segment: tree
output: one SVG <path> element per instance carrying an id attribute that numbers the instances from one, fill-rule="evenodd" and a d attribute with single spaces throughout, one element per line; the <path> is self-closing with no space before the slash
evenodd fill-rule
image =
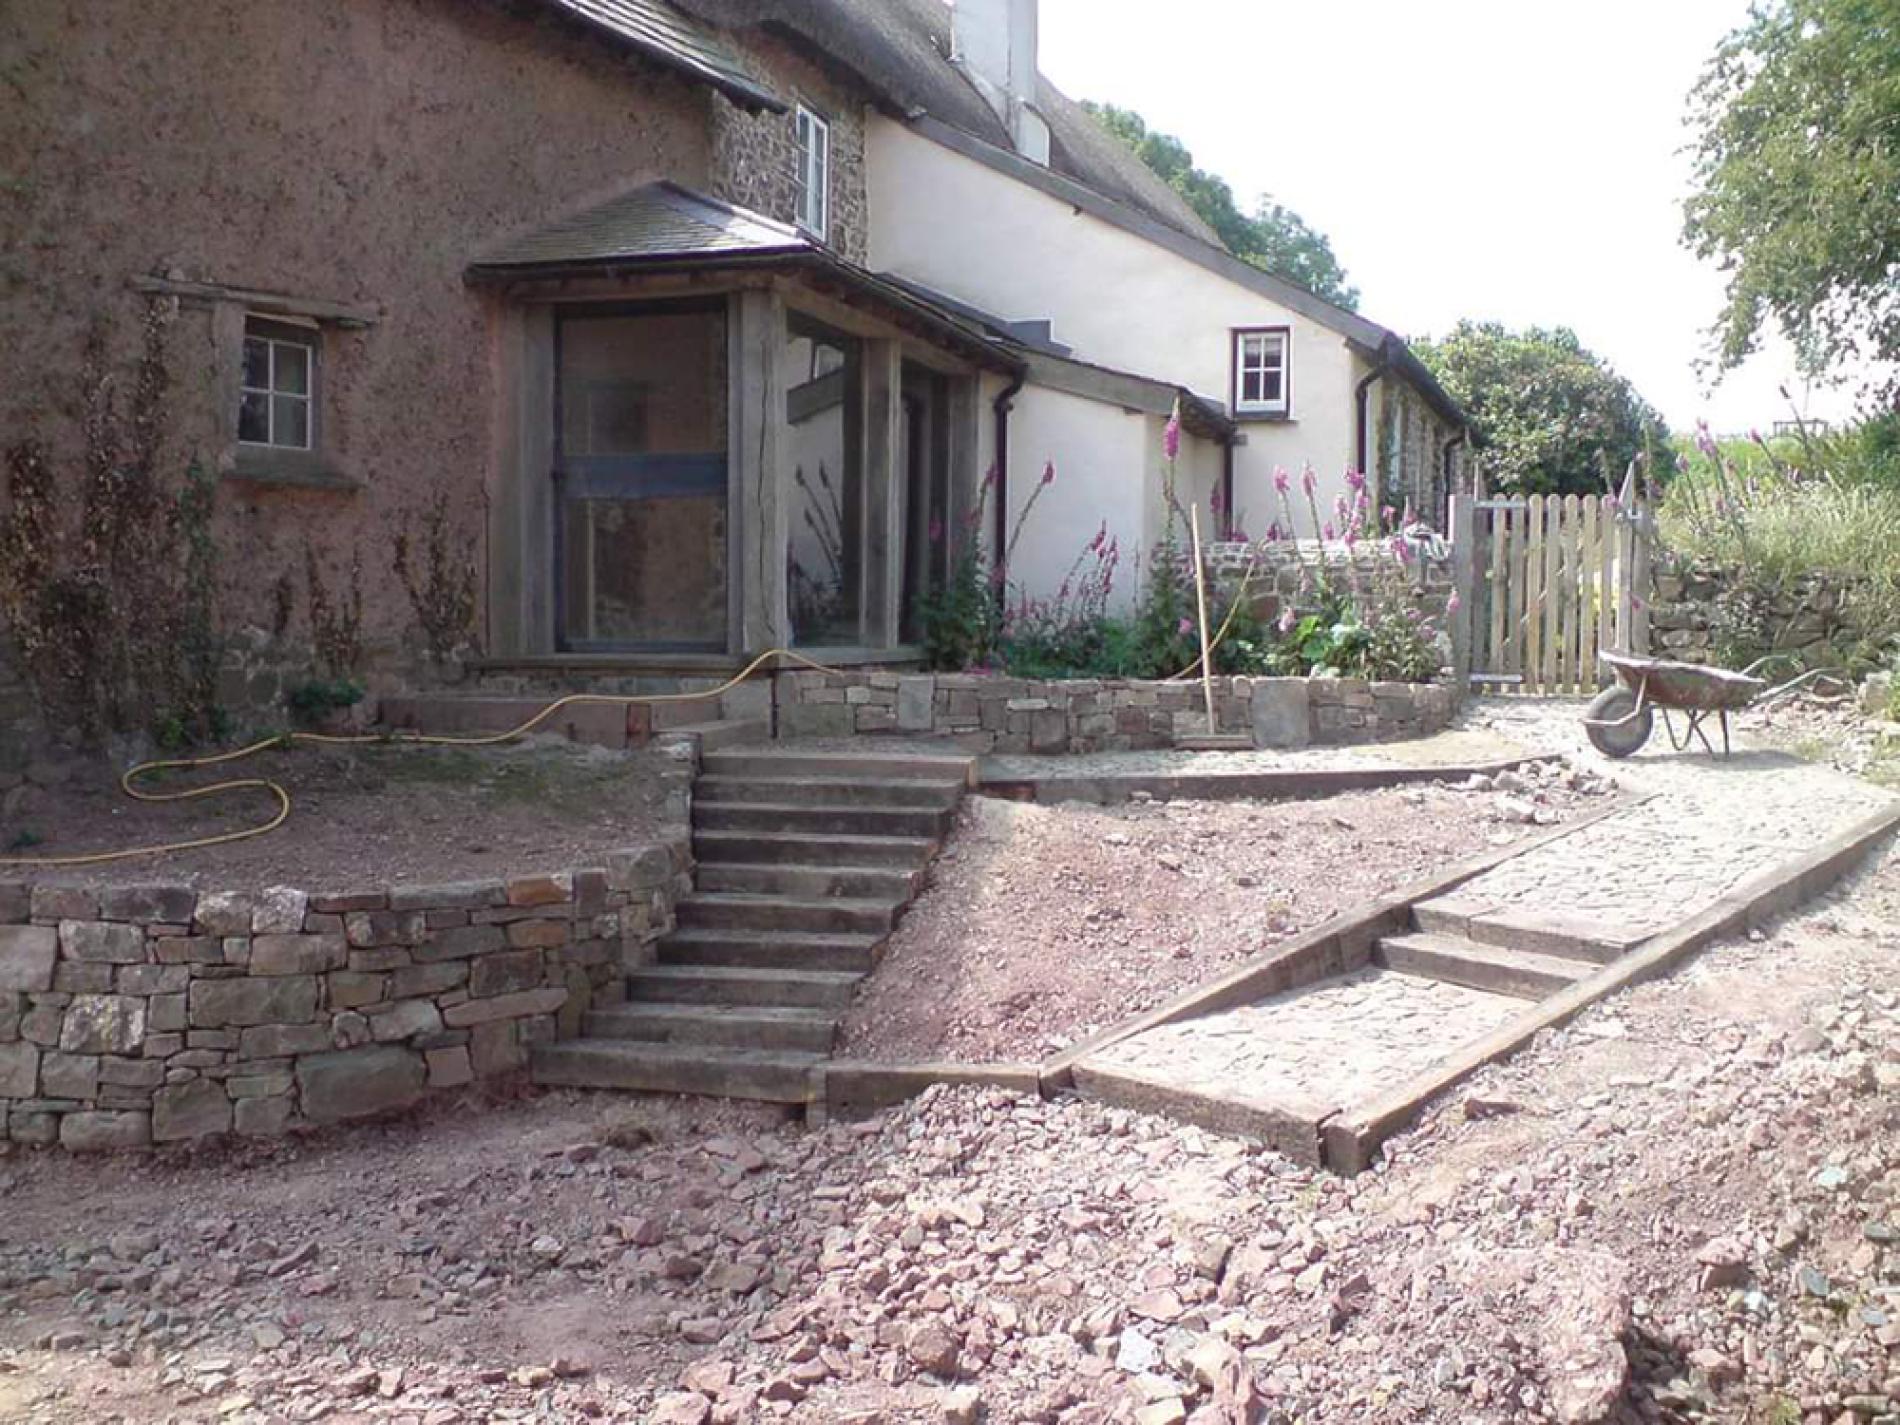
<path id="1" fill-rule="evenodd" d="M 1647 452 L 1664 467 L 1670 433 L 1657 412 L 1568 329 L 1511 331 L 1499 324 L 1463 321 L 1441 340 L 1415 341 L 1412 348 L 1471 419 L 1477 465 L 1492 490 L 1520 494 L 1604 493 L 1616 489 L 1631 460 Z"/>
<path id="2" fill-rule="evenodd" d="M 1297 213 L 1263 196 L 1251 217 L 1240 211 L 1228 182 L 1195 166 L 1192 153 L 1178 138 L 1151 130 L 1139 113 L 1086 100 L 1083 107 L 1185 200 L 1235 256 L 1306 289 L 1340 307 L 1356 311 L 1359 293 L 1349 282 L 1326 236 L 1310 227 Z"/>
<path id="3" fill-rule="evenodd" d="M 1860 361 L 1900 361 L 1900 0 L 1774 0 L 1755 9 L 1747 23 L 1723 40 L 1691 95 L 1691 120 L 1696 127 L 1695 190 L 1685 203 L 1684 240 L 1700 258 L 1715 260 L 1729 274 L 1725 304 L 1711 334 L 1719 368 L 1734 368 L 1753 351 L 1770 320 L 1789 334 L 1809 371 L 1819 373 Z"/>

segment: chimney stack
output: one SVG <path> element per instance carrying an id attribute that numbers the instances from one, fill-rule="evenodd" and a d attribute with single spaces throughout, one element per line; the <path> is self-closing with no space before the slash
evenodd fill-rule
<path id="1" fill-rule="evenodd" d="M 1037 109 L 1039 22 L 1039 0 L 952 0 L 952 58 L 999 116 L 1018 155 L 1045 167 L 1049 160 L 1050 139 L 1048 126 Z"/>

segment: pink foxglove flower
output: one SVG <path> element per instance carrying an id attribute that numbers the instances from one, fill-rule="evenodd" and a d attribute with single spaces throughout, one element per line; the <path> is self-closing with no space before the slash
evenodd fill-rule
<path id="1" fill-rule="evenodd" d="M 1345 478 L 1348 488 L 1356 493 L 1365 490 L 1366 478 L 1363 472 L 1349 468 L 1345 474 Z"/>
<path id="2" fill-rule="evenodd" d="M 1189 619 L 1184 617 L 1179 620 L 1177 631 L 1179 635 L 1185 636 L 1193 632 L 1194 628 L 1194 623 Z"/>
<path id="3" fill-rule="evenodd" d="M 1312 466 L 1309 464 L 1304 467 L 1301 478 L 1303 490 L 1308 497 L 1312 496 L 1316 490 L 1317 476 Z"/>
<path id="4" fill-rule="evenodd" d="M 1447 613 L 1455 615 L 1462 606 L 1462 602 L 1456 590 L 1449 595 L 1447 602 Z"/>
<path id="5" fill-rule="evenodd" d="M 1290 605 L 1283 610 L 1278 623 L 1278 629 L 1282 635 L 1290 634 L 1296 623 L 1296 610 Z"/>
<path id="6" fill-rule="evenodd" d="M 1279 524 L 1276 520 L 1268 527 L 1266 539 L 1270 543 L 1278 543 L 1282 538 L 1282 532 Z"/>
<path id="7" fill-rule="evenodd" d="M 1046 486 L 1052 484 L 1057 476 L 1053 460 L 1046 462 L 1040 483 Z"/>
<path id="8" fill-rule="evenodd" d="M 1336 537 L 1334 524 L 1327 522 L 1322 529 L 1322 540 L 1328 542 L 1334 541 Z"/>
<path id="9" fill-rule="evenodd" d="M 1290 484 L 1288 472 L 1282 467 L 1275 467 L 1272 478 L 1276 491 L 1282 496 L 1288 495 Z"/>
<path id="10" fill-rule="evenodd" d="M 1165 457 L 1172 462 L 1178 458 L 1181 439 L 1181 417 L 1180 402 L 1177 397 L 1169 419 L 1164 428 L 1163 442 Z"/>

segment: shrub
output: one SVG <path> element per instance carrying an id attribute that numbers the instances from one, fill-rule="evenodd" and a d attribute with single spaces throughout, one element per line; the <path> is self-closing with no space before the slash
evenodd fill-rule
<path id="1" fill-rule="evenodd" d="M 479 576 L 475 537 L 456 539 L 449 514 L 449 496 L 446 487 L 438 486 L 427 506 L 405 515 L 392 544 L 395 570 L 409 600 L 429 656 L 439 663 L 447 663 L 474 644 Z M 411 523 L 419 524 L 419 535 L 411 535 Z"/>

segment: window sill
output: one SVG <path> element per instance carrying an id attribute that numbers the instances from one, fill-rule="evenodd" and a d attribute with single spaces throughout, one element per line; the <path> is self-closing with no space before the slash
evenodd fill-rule
<path id="1" fill-rule="evenodd" d="M 1251 411 L 1241 410 L 1234 414 L 1233 419 L 1236 424 L 1260 423 L 1265 424 L 1291 424 L 1296 420 L 1289 411 Z"/>
<path id="2" fill-rule="evenodd" d="M 320 456 L 247 450 L 238 453 L 234 466 L 222 474 L 223 481 L 260 486 L 276 486 L 352 493 L 363 488 L 362 482 L 339 471 Z"/>

